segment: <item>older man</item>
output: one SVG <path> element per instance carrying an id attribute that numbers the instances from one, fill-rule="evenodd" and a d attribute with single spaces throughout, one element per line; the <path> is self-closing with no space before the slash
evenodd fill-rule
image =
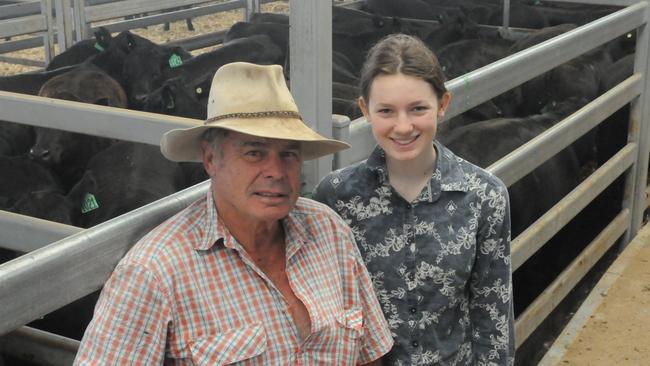
<path id="1" fill-rule="evenodd" d="M 302 160 L 315 158 L 346 148 L 344 143 L 320 136 L 303 123 L 283 78 L 281 67 L 234 63 L 221 67 L 214 76 L 208 104 L 208 118 L 203 126 L 167 132 L 160 143 L 165 157 L 175 161 L 203 161 L 212 183 L 208 194 L 162 224 L 140 240 L 118 265 L 103 289 L 94 317 L 84 336 L 75 364 L 146 365 L 217 365 L 237 363 L 252 365 L 350 365 L 374 363 L 392 347 L 392 339 L 350 230 L 340 218 L 324 205 L 299 197 Z"/>

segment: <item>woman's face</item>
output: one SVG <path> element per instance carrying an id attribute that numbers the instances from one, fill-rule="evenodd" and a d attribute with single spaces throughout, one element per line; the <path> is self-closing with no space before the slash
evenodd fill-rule
<path id="1" fill-rule="evenodd" d="M 430 84 L 419 78 L 399 73 L 390 75 L 384 74 L 376 76 L 372 82 L 367 101 L 362 98 L 359 99 L 359 105 L 366 119 L 371 123 L 373 134 L 377 142 L 391 159 L 399 161 L 407 161 L 416 159 L 426 154 L 431 154 L 433 149 L 432 142 L 436 134 L 438 119 L 443 116 L 450 99 L 450 94 L 446 92 L 440 100 Z"/>

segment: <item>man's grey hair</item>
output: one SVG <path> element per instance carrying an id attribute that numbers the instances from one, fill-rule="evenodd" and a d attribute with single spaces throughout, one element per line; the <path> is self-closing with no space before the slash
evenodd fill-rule
<path id="1" fill-rule="evenodd" d="M 223 156 L 223 143 L 225 139 L 229 134 L 230 131 L 225 129 L 219 128 L 210 128 L 203 132 L 200 137 L 200 141 L 203 141 L 207 143 L 212 147 L 213 151 L 218 152 L 220 156 Z"/>

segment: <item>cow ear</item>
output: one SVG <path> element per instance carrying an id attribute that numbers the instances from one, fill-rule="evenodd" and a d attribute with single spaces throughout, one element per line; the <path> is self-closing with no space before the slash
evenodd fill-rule
<path id="1" fill-rule="evenodd" d="M 129 32 L 127 32 L 126 36 L 128 49 L 131 50 L 135 49 L 136 45 L 136 43 L 135 39 L 131 33 Z"/>
<path id="2" fill-rule="evenodd" d="M 175 91 L 174 89 L 171 85 L 167 84 L 163 86 L 162 92 L 162 96 L 164 104 L 166 109 L 170 110 L 175 109 Z"/>
<path id="3" fill-rule="evenodd" d="M 111 33 L 104 27 L 100 27 L 97 31 L 94 32 L 95 38 L 97 43 L 104 48 L 107 48 L 110 44 L 112 37 Z"/>

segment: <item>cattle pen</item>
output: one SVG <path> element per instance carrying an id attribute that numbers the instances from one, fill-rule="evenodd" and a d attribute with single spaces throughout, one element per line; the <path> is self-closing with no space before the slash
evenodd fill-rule
<path id="1" fill-rule="evenodd" d="M 622 6 L 619 11 L 447 82 L 446 86 L 455 96 L 446 116 L 447 120 L 601 45 L 628 32 L 637 31 L 634 74 L 548 130 L 506 156 L 487 169 L 510 186 L 597 126 L 610 115 L 628 103 L 631 107 L 628 143 L 612 157 L 512 242 L 512 267 L 515 272 L 552 237 L 621 175 L 625 181 L 623 204 L 617 215 L 550 285 L 516 320 L 516 341 L 519 348 L 604 254 L 617 242 L 622 252 L 642 228 L 644 211 L 649 207 L 647 177 L 650 148 L 650 116 L 649 83 L 650 7 L 647 1 L 621 0 L 584 0 L 570 2 Z M 206 193 L 209 184 L 202 183 L 91 228 L 83 229 L 0 211 L 0 247 L 27 253 L 0 266 L 0 350 L 15 355 L 26 354 L 43 365 L 68 365 L 74 357 L 79 342 L 23 326 L 31 321 L 101 288 L 116 264 L 134 243 L 150 229 Z M 362 118 L 352 121 L 331 114 L 331 2 L 292 0 L 290 13 L 291 87 L 306 121 L 312 121 L 319 133 L 349 142 L 353 148 L 305 166 L 305 183 L 309 188 L 330 171 L 365 159 L 375 144 L 368 122 Z M 0 91 L 0 120 L 156 145 L 165 131 L 202 123 L 196 120 L 25 95 Z M 48 18 L 51 1 L 43 0 L 40 14 L 29 29 L 44 33 L 39 40 L 30 42 L 50 46 L 54 43 L 53 20 Z M 86 11 L 87 20 L 76 20 L 79 37 L 87 37 L 92 12 Z M 14 25 L 0 22 L 0 36 L 21 34 Z M 57 35 L 63 44 L 72 42 L 72 30 L 62 24 L 57 28 L 69 33 Z M 196 14 L 187 9 L 175 18 L 160 16 L 150 22 L 179 19 Z M 237 5 L 255 9 L 254 1 L 234 1 Z M 174 7 L 180 3 L 170 1 L 155 9 Z M 82 9 L 65 0 L 63 8 Z M 198 48 L 207 38 L 199 36 L 194 41 Z M 201 2 L 186 0 L 180 6 Z"/>

